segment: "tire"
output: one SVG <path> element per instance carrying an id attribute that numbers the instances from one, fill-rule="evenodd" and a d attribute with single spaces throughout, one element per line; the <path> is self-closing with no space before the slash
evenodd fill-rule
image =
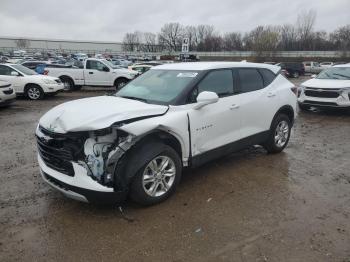
<path id="1" fill-rule="evenodd" d="M 268 140 L 267 140 L 263 146 L 268 152 L 269 153 L 278 153 L 284 150 L 284 149 L 288 144 L 290 137 L 291 131 L 291 127 L 292 125 L 290 120 L 287 115 L 283 114 L 280 114 L 275 117 L 271 126 Z"/>
<path id="2" fill-rule="evenodd" d="M 310 106 L 299 103 L 298 104 L 298 105 L 301 111 L 306 111 L 310 109 Z"/>
<path id="3" fill-rule="evenodd" d="M 120 78 L 116 80 L 114 84 L 115 87 L 118 92 L 122 87 L 124 87 L 129 81 L 129 80 L 125 78 Z"/>
<path id="4" fill-rule="evenodd" d="M 300 75 L 299 72 L 295 71 L 295 73 L 294 71 L 292 75 L 293 77 L 294 78 L 299 78 Z"/>
<path id="5" fill-rule="evenodd" d="M 64 77 L 60 77 L 60 79 L 62 82 L 64 86 L 64 90 L 69 91 L 74 91 L 75 89 L 75 85 L 73 80 L 69 77 L 62 76 Z"/>
<path id="6" fill-rule="evenodd" d="M 171 147 L 162 144 L 162 149 L 160 153 L 152 157 L 136 174 L 131 182 L 129 195 L 132 200 L 138 204 L 146 206 L 157 204 L 169 198 L 175 191 L 181 179 L 182 167 L 181 160 L 177 152 Z M 163 171 L 155 173 L 153 169 L 159 169 Z M 168 175 L 164 175 L 164 171 L 167 171 L 168 171 Z M 156 142 L 154 146 L 158 146 Z M 165 161 L 169 161 L 167 165 Z"/>
<path id="7" fill-rule="evenodd" d="M 31 100 L 39 100 L 43 98 L 44 97 L 44 93 L 41 87 L 37 85 L 33 84 L 26 86 L 25 93 L 26 97 L 30 99 Z"/>

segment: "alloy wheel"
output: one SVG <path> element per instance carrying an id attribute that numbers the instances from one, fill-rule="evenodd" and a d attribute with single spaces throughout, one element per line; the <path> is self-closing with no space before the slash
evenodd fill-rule
<path id="1" fill-rule="evenodd" d="M 39 88 L 35 87 L 31 87 L 29 88 L 27 93 L 29 98 L 33 100 L 35 100 L 39 99 L 41 95 L 41 90 L 40 92 Z"/>
<path id="2" fill-rule="evenodd" d="M 144 170 L 142 179 L 142 183 L 144 191 L 150 196 L 155 197 L 159 197 L 163 195 L 170 190 L 174 183 L 175 179 L 176 172 L 176 168 L 175 164 L 173 160 L 167 156 L 158 156 L 151 161 L 150 161 Z"/>
<path id="3" fill-rule="evenodd" d="M 275 142 L 276 146 L 281 148 L 282 147 L 287 143 L 289 136 L 289 132 L 290 132 L 288 122 L 283 120 L 284 121 L 279 122 L 279 123 L 276 128 L 275 133 Z"/>

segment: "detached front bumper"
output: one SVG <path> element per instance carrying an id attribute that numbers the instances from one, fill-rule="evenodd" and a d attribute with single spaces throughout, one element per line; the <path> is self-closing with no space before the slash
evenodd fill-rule
<path id="1" fill-rule="evenodd" d="M 77 164 L 73 164 L 74 170 L 74 176 L 69 176 L 65 174 L 59 172 L 47 166 L 38 153 L 38 160 L 40 168 L 40 172 L 45 182 L 55 189 L 59 191 L 69 198 L 80 201 L 90 203 L 108 205 L 113 205 L 121 203 L 126 199 L 127 193 L 123 191 L 115 192 L 113 188 L 106 187 L 98 183 L 88 176 L 85 169 Z"/>

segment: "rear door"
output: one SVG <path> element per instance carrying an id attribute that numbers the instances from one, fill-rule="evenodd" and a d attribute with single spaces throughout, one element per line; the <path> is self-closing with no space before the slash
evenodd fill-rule
<path id="1" fill-rule="evenodd" d="M 111 73 L 109 68 L 100 61 L 94 60 L 87 60 L 86 63 L 86 68 L 84 71 L 85 83 L 86 85 L 101 86 L 109 86 L 111 85 L 110 81 Z M 108 68 L 108 72 L 104 71 L 104 68 Z"/>
<path id="2" fill-rule="evenodd" d="M 209 91 L 217 93 L 219 97 L 218 102 L 206 106 L 198 110 L 192 109 L 189 111 L 189 115 L 191 135 L 191 147 L 193 156 L 198 156 L 204 153 L 228 144 L 241 138 L 240 127 L 240 108 L 236 105 L 240 102 L 235 94 L 235 90 L 237 87 L 237 81 L 234 77 L 231 69 L 221 69 L 210 71 L 191 93 L 189 100 L 193 102 L 196 101 L 198 94 L 204 91 Z"/>
<path id="3" fill-rule="evenodd" d="M 273 82 L 276 76 L 269 69 L 245 68 L 240 68 L 236 70 L 239 80 L 239 90 L 240 94 L 237 97 L 239 101 L 241 120 L 241 131 L 243 137 L 247 137 L 261 133 L 268 130 L 270 127 L 271 121 L 276 111 L 275 105 L 278 98 L 276 87 Z"/>

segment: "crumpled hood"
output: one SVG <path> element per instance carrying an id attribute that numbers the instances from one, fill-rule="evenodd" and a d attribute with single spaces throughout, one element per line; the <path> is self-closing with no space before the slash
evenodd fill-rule
<path id="1" fill-rule="evenodd" d="M 149 116 L 160 115 L 166 113 L 168 109 L 168 106 L 148 104 L 140 101 L 133 100 L 112 96 L 99 96 L 101 97 L 96 97 L 81 99 L 65 103 L 55 107 L 49 111 L 40 119 L 39 124 L 43 127 L 53 132 L 62 133 L 84 131 L 91 131 L 106 128 L 117 122 L 130 119 Z"/>
<path id="2" fill-rule="evenodd" d="M 323 79 L 311 79 L 301 84 L 304 86 L 314 88 L 326 88 L 333 89 L 331 88 L 337 89 L 341 88 L 350 87 L 350 80 L 341 80 Z"/>

